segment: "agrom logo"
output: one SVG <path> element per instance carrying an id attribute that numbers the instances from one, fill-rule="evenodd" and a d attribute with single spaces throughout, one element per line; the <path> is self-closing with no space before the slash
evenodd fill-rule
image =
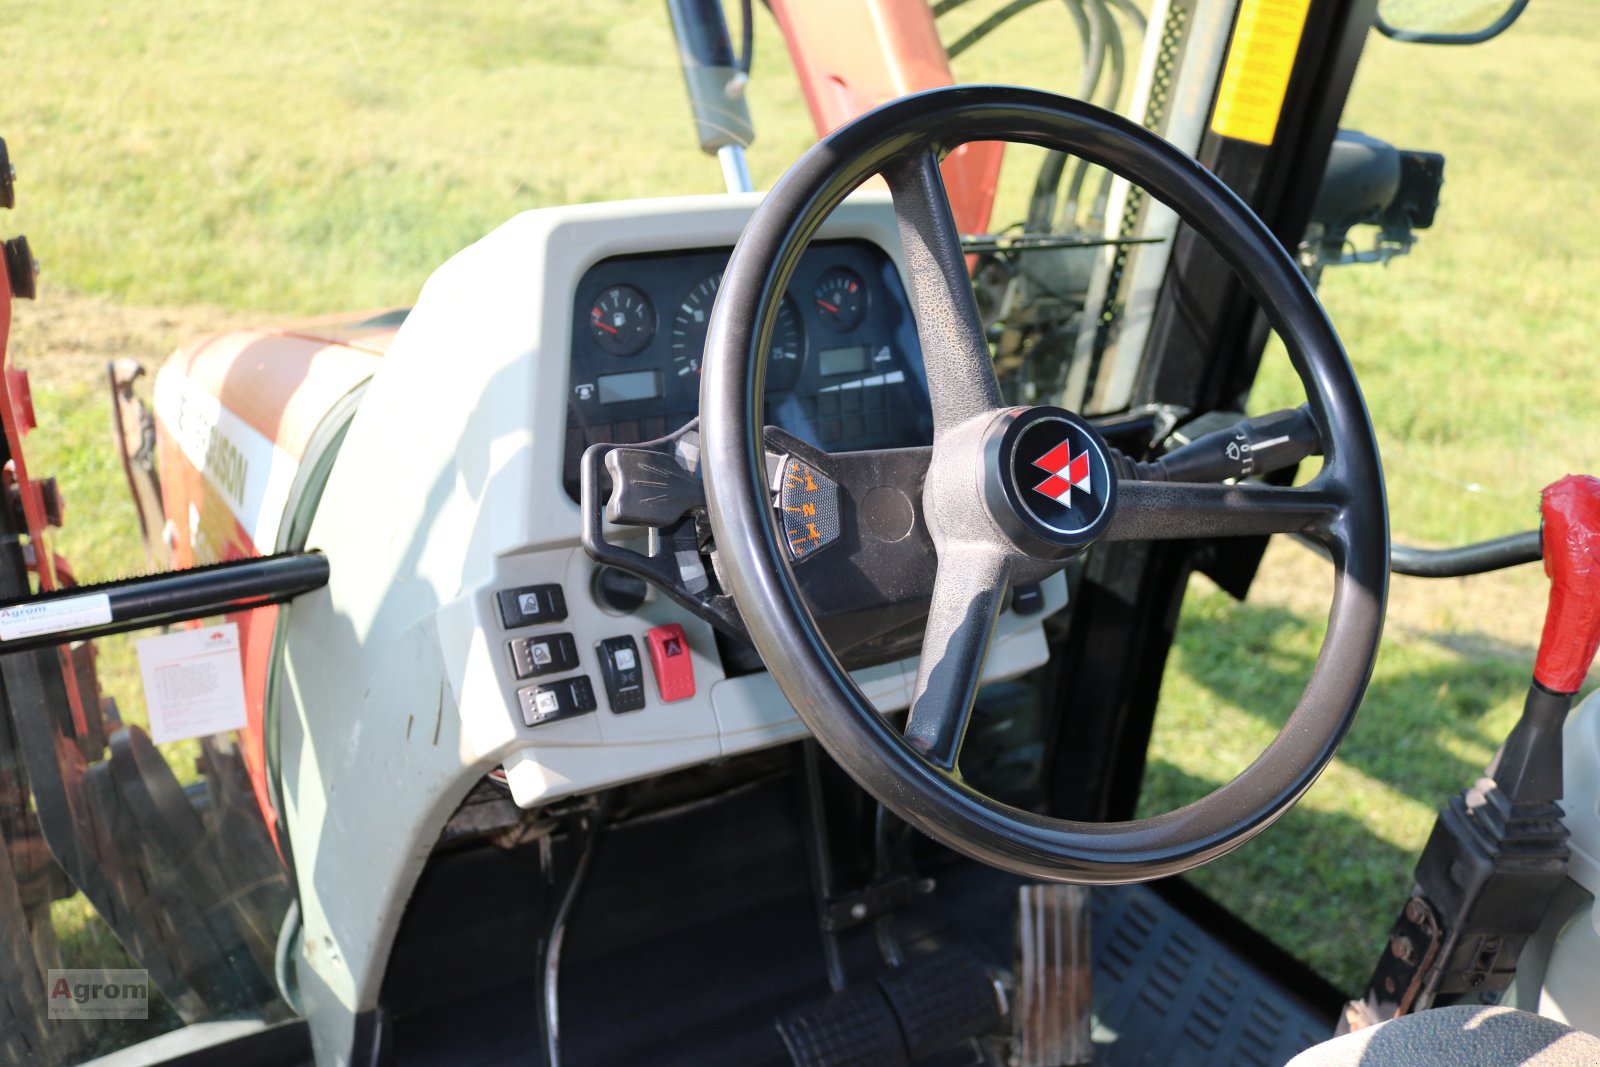
<path id="1" fill-rule="evenodd" d="M 51 968 L 47 972 L 47 1015 L 49 1019 L 148 1019 L 148 972 L 142 969 Z"/>

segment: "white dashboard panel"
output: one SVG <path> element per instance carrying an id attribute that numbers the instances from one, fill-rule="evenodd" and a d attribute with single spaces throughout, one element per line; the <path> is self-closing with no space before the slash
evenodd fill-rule
<path id="1" fill-rule="evenodd" d="M 334 466 L 308 541 L 330 558 L 329 586 L 296 602 L 289 617 L 280 693 L 283 812 L 301 892 L 305 929 L 300 981 L 319 1047 L 337 1059 L 341 1020 L 375 1005 L 384 961 L 412 886 L 450 813 L 489 770 L 503 764 L 516 802 L 529 806 L 802 737 L 804 729 L 767 674 L 725 678 L 711 627 L 656 592 L 627 616 L 606 609 L 590 592 L 594 566 L 580 547 L 580 510 L 563 489 L 561 465 L 576 282 L 594 263 L 620 254 L 732 246 L 760 197 L 749 195 L 615 203 L 535 211 L 518 216 L 450 260 L 431 277 L 365 394 Z M 644 632 L 661 623 L 681 623 L 693 662 L 696 692 L 689 699 L 662 702 L 647 667 L 645 707 L 619 715 L 609 710 L 596 659 L 596 642 L 628 634 L 644 649 Z M 531 727 L 523 723 L 508 644 L 516 636 L 570 632 L 580 673 L 592 679 L 598 710 Z M 1044 612 L 1024 618 L 1006 612 L 985 670 L 989 679 L 1020 674 L 1048 658 L 1040 620 L 1065 605 L 1066 584 L 1059 574 L 1046 584 Z M 887 197 L 865 194 L 840 208 L 818 236 L 872 241 L 899 264 L 899 239 Z M 562 586 L 567 616 L 543 625 L 508 629 L 496 605 L 500 590 L 547 583 Z M 909 661 L 859 671 L 857 681 L 885 713 L 905 707 L 916 665 Z"/>

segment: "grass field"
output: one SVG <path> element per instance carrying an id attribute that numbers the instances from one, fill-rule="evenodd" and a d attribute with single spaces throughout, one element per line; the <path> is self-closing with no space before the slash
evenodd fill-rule
<path id="1" fill-rule="evenodd" d="M 85 578 L 140 568 L 124 486 L 107 444 L 103 360 L 133 354 L 152 368 L 180 340 L 224 323 L 410 302 L 433 266 L 519 209 L 580 201 L 718 190 L 717 166 L 695 150 L 664 10 L 649 0 L 556 5 L 474 0 L 445 8 L 358 0 L 340 5 L 62 1 L 7 8 L 0 62 L 13 76 L 0 123 L 19 172 L 19 210 L 4 219 L 6 233 L 27 232 L 47 271 L 42 302 L 18 309 L 13 354 L 32 371 L 41 428 L 27 443 L 33 469 L 60 477 L 70 503 L 61 545 Z M 1587 0 L 1537 0 L 1508 37 L 1473 49 L 1430 49 L 1373 39 L 1344 126 L 1449 157 L 1440 219 L 1408 259 L 1328 272 L 1322 292 L 1360 373 L 1384 448 L 1396 538 L 1443 544 L 1532 526 L 1539 486 L 1570 470 L 1600 470 L 1591 352 L 1600 330 L 1600 233 L 1590 193 L 1600 140 L 1600 37 Z M 1366 708 L 1340 759 L 1298 809 L 1260 839 L 1196 875 L 1198 882 L 1350 990 L 1363 982 L 1437 806 L 1483 766 L 1516 713 L 1542 612 L 1543 578 L 1527 567 L 1515 574 L 1447 583 L 1397 582 L 1386 644 Z M 1189 800 L 1229 777 L 1260 751 L 1302 687 L 1325 613 L 1321 564 L 1290 547 L 1276 545 L 1251 600 L 1237 605 L 1197 578 L 1164 692 L 1145 801 L 1151 811 Z M 958 76 L 1071 90 L 1078 82 L 1069 22 L 1058 5 L 1038 5 L 957 61 Z M 752 102 L 760 136 L 750 158 L 757 184 L 766 187 L 813 138 L 787 57 L 761 5 Z M 1262 410 L 1300 401 L 1299 387 L 1277 355 L 1269 359 L 1252 404 Z M 112 950 L 79 911 L 62 908 L 84 962 L 102 962 Z M 1022 160 L 1008 169 L 998 223 L 1016 216 L 1031 171 Z M 980 0 L 952 14 L 947 39 L 1002 5 Z M 107 643 L 113 677 L 133 689 L 129 645 Z"/>

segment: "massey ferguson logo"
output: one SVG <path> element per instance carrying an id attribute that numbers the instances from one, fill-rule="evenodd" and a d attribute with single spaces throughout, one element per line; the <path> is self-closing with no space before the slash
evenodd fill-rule
<path id="1" fill-rule="evenodd" d="M 1071 452 L 1071 440 L 1065 440 L 1034 461 L 1033 465 L 1047 472 L 1050 476 L 1032 488 L 1036 491 L 1068 508 L 1072 506 L 1071 495 L 1074 487 L 1086 493 L 1091 493 L 1090 468 L 1090 456 L 1087 449 L 1074 457 Z"/>
<path id="2" fill-rule="evenodd" d="M 1093 427 L 1071 411 L 1049 406 L 1017 410 L 1008 425 L 998 419 L 994 427 L 1001 434 L 999 452 L 1003 458 L 998 489 L 1007 506 L 995 516 L 1002 525 L 1015 521 L 1028 530 L 1015 536 L 1042 540 L 1052 547 L 1039 549 L 1046 552 L 1079 550 L 1105 531 L 1115 507 L 1118 487 L 1109 458 Z"/>

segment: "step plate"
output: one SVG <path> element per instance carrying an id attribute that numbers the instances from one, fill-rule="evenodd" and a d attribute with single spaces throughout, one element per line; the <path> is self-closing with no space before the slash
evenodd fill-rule
<path id="1" fill-rule="evenodd" d="M 1150 890 L 1135 886 L 1095 889 L 1091 898 L 1096 1063 L 1124 1067 L 1159 1064 L 1180 1067 L 1280 1067 L 1298 1052 L 1332 1036 L 1332 1023 L 1290 996 Z"/>

